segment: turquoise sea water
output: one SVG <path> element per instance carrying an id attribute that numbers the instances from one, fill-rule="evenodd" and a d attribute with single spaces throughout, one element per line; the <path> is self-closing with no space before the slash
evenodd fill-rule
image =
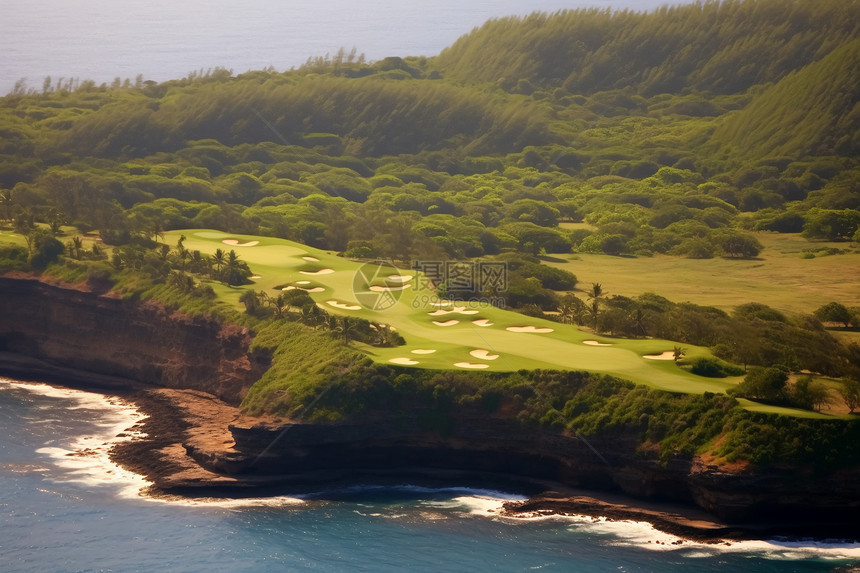
<path id="1" fill-rule="evenodd" d="M 643 524 L 595 522 L 590 519 L 551 519 L 524 521 L 497 518 L 494 511 L 504 499 L 518 498 L 518 493 L 451 488 L 377 487 L 370 484 L 298 497 L 289 495 L 261 500 L 152 500 L 139 494 L 143 480 L 110 464 L 105 452 L 112 439 L 140 418 L 133 408 L 117 400 L 78 391 L 0 380 L 0 571 L 381 571 L 690 571 L 825 571 L 860 562 L 859 545 L 761 542 L 714 546 L 695 544 L 670 545 L 675 540 Z"/>
<path id="2" fill-rule="evenodd" d="M 180 78 L 192 71 L 220 66 L 238 73 L 273 66 L 280 71 L 301 65 L 310 57 L 336 53 L 342 46 L 348 51 L 354 47 L 373 61 L 389 56 L 434 56 L 464 33 L 494 17 L 581 7 L 648 10 L 667 4 L 686 4 L 693 0 L 472 0 L 465 2 L 450 0 L 348 2 L 344 0 L 317 0 L 313 3 L 284 0 L 190 0 L 179 2 L 171 0 L 2 0 L 0 10 L 0 94 L 7 94 L 19 79 L 26 78 L 28 87 L 41 89 L 44 77 L 90 79 L 109 83 L 116 77 L 133 79 L 140 73 L 147 79 L 158 81 Z"/>

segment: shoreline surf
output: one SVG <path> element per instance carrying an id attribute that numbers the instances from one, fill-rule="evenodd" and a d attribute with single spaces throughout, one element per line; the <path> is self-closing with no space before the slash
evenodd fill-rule
<path id="1" fill-rule="evenodd" d="M 499 489 L 465 486 L 397 482 L 396 472 L 379 478 L 379 482 L 331 483 L 329 487 L 305 488 L 299 492 L 258 496 L 248 495 L 224 496 L 222 491 L 212 488 L 213 496 L 164 495 L 151 490 L 152 477 L 128 468 L 116 456 L 115 445 L 137 441 L 148 442 L 148 428 L 155 412 L 140 403 L 147 400 L 140 395 L 122 397 L 31 381 L 25 382 L 0 378 L 0 390 L 11 388 L 36 393 L 46 397 L 75 401 L 71 409 L 94 409 L 106 414 L 95 423 L 93 435 L 73 437 L 69 447 L 41 448 L 36 450 L 65 472 L 64 481 L 115 487 L 116 497 L 181 506 L 199 506 L 237 509 L 250 507 L 309 508 L 318 503 L 358 501 L 365 497 L 398 495 L 434 507 L 479 517 L 526 525 L 547 520 L 569 523 L 571 527 L 608 535 L 611 544 L 633 546 L 655 551 L 699 551 L 708 556 L 718 553 L 736 552 L 765 554 L 774 559 L 810 558 L 845 559 L 860 559 L 860 543 L 831 539 L 793 539 L 719 538 L 707 539 L 673 533 L 646 519 L 648 508 L 628 506 L 626 518 L 613 517 L 611 511 L 572 513 L 542 509 L 517 512 L 514 504 L 526 504 L 535 499 L 524 494 Z M 446 500 L 431 499 L 441 495 L 451 495 Z M 589 496 L 589 500 L 602 504 L 608 503 Z M 445 477 L 432 476 L 428 482 Z"/>

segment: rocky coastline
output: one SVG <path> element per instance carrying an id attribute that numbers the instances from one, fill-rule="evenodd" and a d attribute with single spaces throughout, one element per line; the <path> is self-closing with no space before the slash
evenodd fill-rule
<path id="1" fill-rule="evenodd" d="M 507 503 L 502 516 L 527 518 L 551 515 L 579 515 L 646 522 L 681 538 L 712 542 L 778 536 L 860 539 L 855 517 L 859 505 L 857 470 L 825 475 L 783 469 L 761 470 L 713 465 L 702 459 L 670 461 L 667 465 L 635 453 L 634 436 L 584 442 L 576 436 L 525 429 L 508 420 L 464 411 L 447 434 L 414 431 L 379 420 L 362 424 L 323 425 L 244 416 L 237 407 L 242 396 L 267 367 L 267 356 L 255 356 L 249 349 L 254 334 L 241 327 L 172 313 L 154 303 L 129 303 L 107 293 L 69 285 L 48 284 L 33 277 L 0 277 L 0 373 L 122 396 L 135 402 L 148 417 L 141 424 L 146 437 L 121 443 L 112 451 L 115 461 L 152 481 L 151 494 L 202 497 L 239 497 L 314 491 L 339 483 L 495 484 L 534 494 L 528 501 Z"/>

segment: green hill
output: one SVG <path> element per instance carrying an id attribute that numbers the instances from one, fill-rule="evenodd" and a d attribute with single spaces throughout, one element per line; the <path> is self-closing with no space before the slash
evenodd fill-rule
<path id="1" fill-rule="evenodd" d="M 464 82 L 493 83 L 509 90 L 526 90 L 529 84 L 540 87 L 562 87 L 570 93 L 589 94 L 606 90 L 626 88 L 644 95 L 678 92 L 687 89 L 727 94 L 743 91 L 753 85 L 771 82 L 820 58 L 844 42 L 860 35 L 860 2 L 836 0 L 809 2 L 798 0 L 715 1 L 660 9 L 652 13 L 587 9 L 564 11 L 550 15 L 543 13 L 492 20 L 463 37 L 439 55 L 437 64 L 444 74 Z"/>
<path id="2" fill-rule="evenodd" d="M 860 153 L 860 38 L 834 51 L 824 58 L 790 74 L 758 95 L 745 108 L 730 115 L 714 132 L 713 139 L 733 156 L 755 157 L 821 155 L 835 155 L 856 156 Z"/>

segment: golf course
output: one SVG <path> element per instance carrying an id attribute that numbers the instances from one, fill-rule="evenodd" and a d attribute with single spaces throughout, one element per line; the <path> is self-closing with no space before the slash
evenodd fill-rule
<path id="1" fill-rule="evenodd" d="M 614 375 L 660 389 L 684 393 L 723 392 L 738 381 L 730 378 L 714 379 L 694 375 L 678 367 L 673 360 L 674 341 L 652 339 L 618 339 L 596 336 L 569 325 L 526 316 L 492 306 L 482 301 L 456 302 L 438 299 L 420 273 L 407 269 L 354 262 L 324 251 L 277 238 L 231 234 L 210 230 L 185 230 L 165 233 L 165 243 L 174 243 L 184 234 L 186 248 L 211 255 L 218 249 L 234 249 L 253 272 L 254 285 L 235 287 L 211 283 L 220 298 L 241 308 L 239 297 L 248 288 L 275 295 L 280 290 L 304 289 L 330 314 L 353 316 L 390 325 L 406 339 L 406 346 L 380 348 L 358 344 L 374 361 L 428 369 L 510 371 L 538 369 L 586 370 Z M 709 355 L 707 349 L 685 345 L 686 358 Z"/>

